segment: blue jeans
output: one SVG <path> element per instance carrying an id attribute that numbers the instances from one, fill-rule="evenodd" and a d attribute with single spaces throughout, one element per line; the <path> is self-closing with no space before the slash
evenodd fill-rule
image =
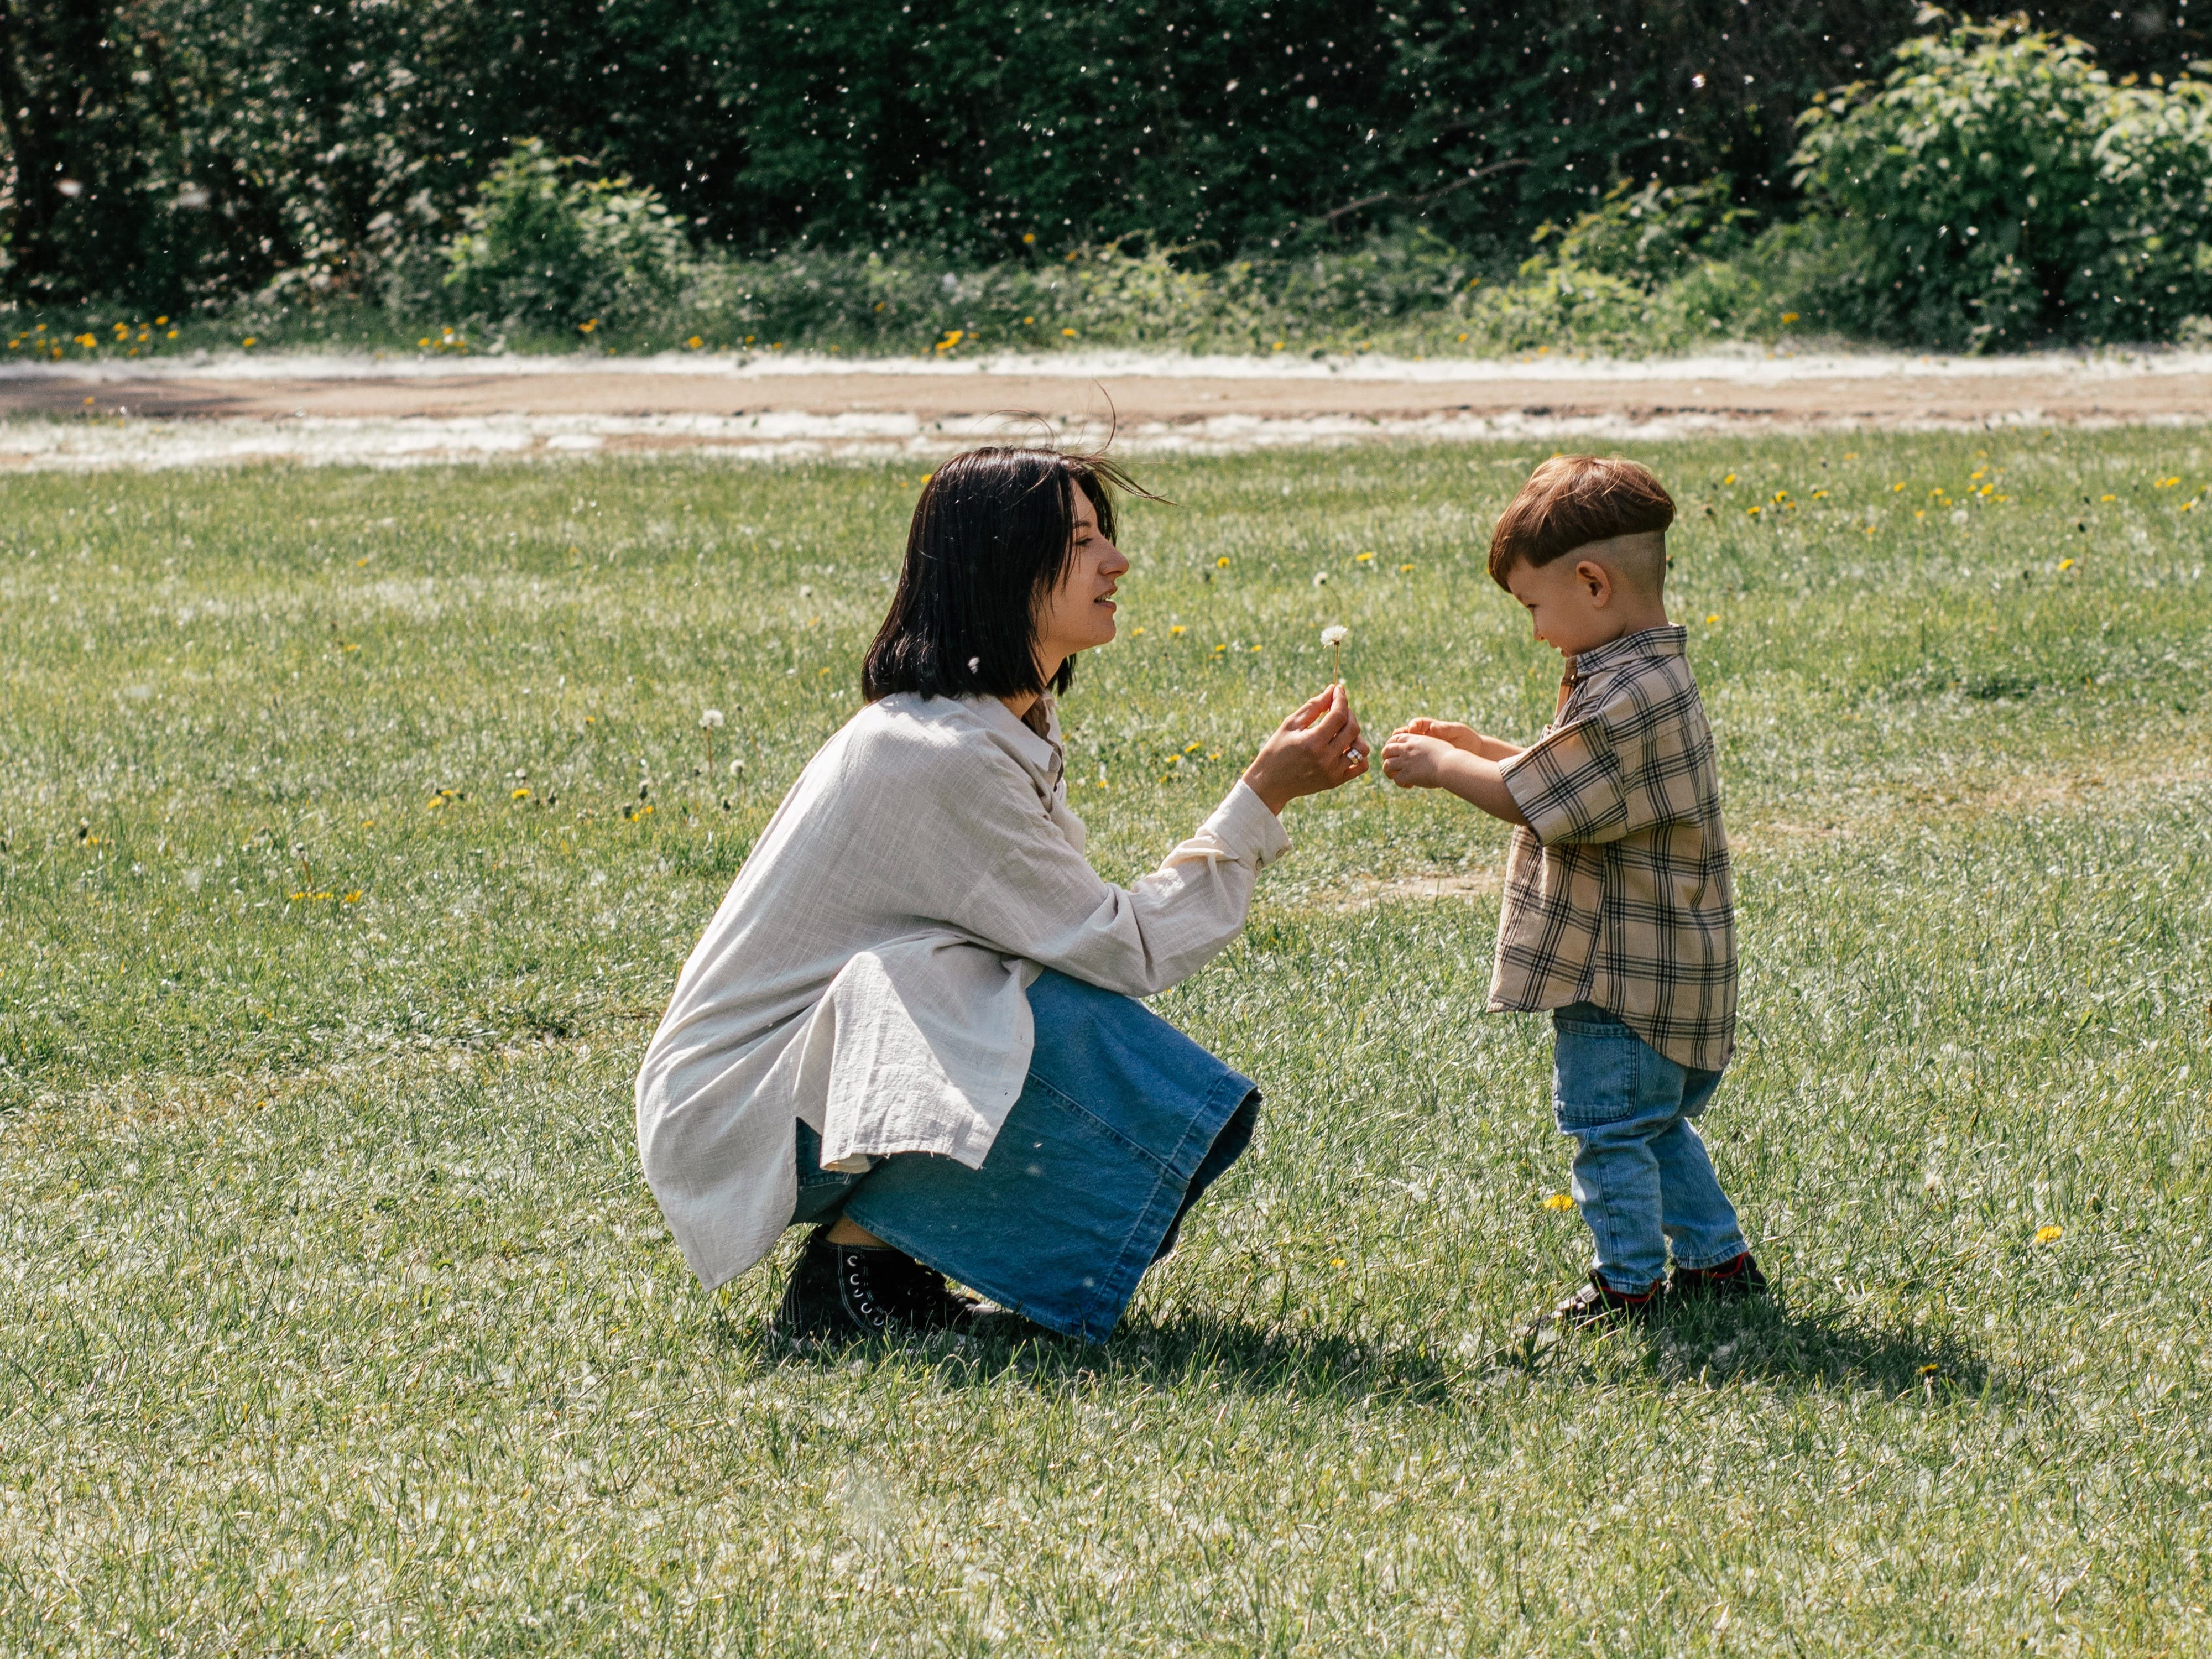
<path id="1" fill-rule="evenodd" d="M 1571 1193 L 1596 1243 L 1595 1269 L 1608 1288 L 1632 1296 L 1653 1289 L 1664 1277 L 1670 1240 L 1678 1265 L 1696 1269 L 1725 1265 L 1747 1249 L 1737 1219 L 1692 1121 L 1701 1113 L 1718 1085 L 1723 1073 L 1686 1068 L 1665 1057 L 1608 1012 L 1586 1001 L 1555 1010 L 1554 1106 L 1558 1128 L 1576 1139 Z"/>
<path id="2" fill-rule="evenodd" d="M 1135 1000 L 1048 970 L 1029 989 L 1036 1040 L 1026 1083 L 979 1170 L 922 1153 L 890 1156 L 861 1174 L 821 1170 L 818 1134 L 802 1121 L 794 1126 L 798 1191 L 793 1224 L 825 1221 L 838 1213 L 957 1282 L 1054 1331 L 1091 1341 L 1103 1340 L 1117 1322 L 1146 1268 L 1172 1249 L 1188 1211 L 1250 1143 L 1261 1097 L 1253 1083 Z"/>

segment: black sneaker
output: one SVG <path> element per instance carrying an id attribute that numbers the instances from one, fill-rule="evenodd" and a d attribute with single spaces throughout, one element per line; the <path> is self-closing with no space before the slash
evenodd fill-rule
<path id="1" fill-rule="evenodd" d="M 1675 1266 L 1668 1291 L 1673 1297 L 1686 1300 L 1733 1301 L 1765 1296 L 1770 1285 L 1752 1255 L 1747 1251 L 1729 1262 L 1707 1270 Z"/>
<path id="2" fill-rule="evenodd" d="M 894 1248 L 832 1243 L 826 1224 L 812 1235 L 789 1280 L 775 1319 L 776 1330 L 788 1339 L 879 1337 L 893 1339 L 963 1327 L 974 1316 L 976 1304 L 953 1293 L 942 1276 Z"/>
<path id="3" fill-rule="evenodd" d="M 1561 1300 L 1539 1325 L 1545 1323 L 1571 1328 L 1587 1328 L 1615 1318 L 1640 1322 L 1650 1318 L 1658 1307 L 1658 1288 L 1635 1296 L 1621 1293 L 1607 1285 L 1594 1268 L 1587 1283 Z"/>

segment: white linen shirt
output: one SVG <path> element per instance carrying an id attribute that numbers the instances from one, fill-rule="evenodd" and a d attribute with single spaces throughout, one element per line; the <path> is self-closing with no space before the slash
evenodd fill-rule
<path id="1" fill-rule="evenodd" d="M 636 1132 L 644 1172 L 687 1263 L 711 1290 L 766 1256 L 787 1224 L 796 1200 L 794 1122 L 803 1120 L 820 1133 L 823 1167 L 854 1171 L 892 1153 L 927 1152 L 978 1168 L 1024 1084 L 1034 1034 L 1025 992 L 1042 966 L 1127 996 L 1148 996 L 1187 979 L 1243 927 L 1258 871 L 1290 846 L 1279 820 L 1241 780 L 1199 831 L 1128 890 L 1107 884 L 1085 860 L 1085 828 L 1067 805 L 1056 712 L 1042 738 L 995 698 L 932 699 L 902 693 L 863 708 L 811 758 L 767 826 L 681 973 L 635 1082 Z"/>

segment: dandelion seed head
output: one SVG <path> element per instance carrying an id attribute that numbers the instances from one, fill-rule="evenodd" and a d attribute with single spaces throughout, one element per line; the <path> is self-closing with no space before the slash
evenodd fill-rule
<path id="1" fill-rule="evenodd" d="M 1349 636 L 1349 628 L 1346 625 L 1338 623 L 1330 625 L 1322 629 L 1320 638 L 1322 644 L 1332 647 L 1340 646 Z"/>
<path id="2" fill-rule="evenodd" d="M 720 729 L 725 726 L 725 716 L 720 709 L 708 708 L 702 712 L 699 723 L 702 729 Z"/>

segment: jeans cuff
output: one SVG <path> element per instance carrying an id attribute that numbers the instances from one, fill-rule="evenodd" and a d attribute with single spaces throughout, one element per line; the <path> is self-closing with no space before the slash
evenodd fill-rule
<path id="1" fill-rule="evenodd" d="M 1675 1261 L 1678 1267 L 1695 1271 L 1705 1271 L 1727 1265 L 1748 1253 L 1747 1247 L 1739 1236 L 1733 1247 L 1703 1259 L 1676 1253 Z"/>

